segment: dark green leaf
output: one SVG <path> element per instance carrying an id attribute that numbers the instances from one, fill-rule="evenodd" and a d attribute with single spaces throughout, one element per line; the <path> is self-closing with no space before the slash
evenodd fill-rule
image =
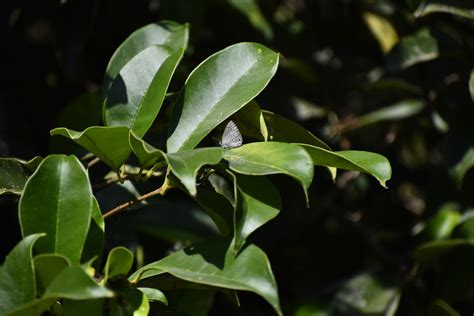
<path id="1" fill-rule="evenodd" d="M 0 158 L 0 194 L 14 194 L 21 195 L 25 184 L 32 172 L 25 166 L 23 161 L 13 158 Z"/>
<path id="2" fill-rule="evenodd" d="M 357 126 L 360 127 L 375 123 L 386 121 L 398 120 L 412 116 L 418 113 L 423 109 L 425 105 L 423 101 L 419 99 L 407 99 L 409 100 L 404 100 L 397 103 L 374 111 L 366 114 L 359 117 Z"/>
<path id="3" fill-rule="evenodd" d="M 233 224 L 234 207 L 229 203 L 227 198 L 220 194 L 210 190 L 204 189 L 198 189 L 197 194 L 194 198 L 203 211 L 205 211 L 212 219 L 218 228 L 222 235 L 229 236 L 232 230 Z"/>
<path id="4" fill-rule="evenodd" d="M 326 149 L 331 150 L 329 146 L 310 132 L 300 125 L 284 117 L 274 113 L 266 111 L 263 111 L 263 115 L 269 131 L 269 140 L 282 142 L 297 143 L 303 143 Z"/>
<path id="5" fill-rule="evenodd" d="M 138 287 L 137 289 L 141 291 L 142 293 L 146 295 L 149 301 L 158 301 L 164 303 L 166 306 L 168 303 L 167 299 L 164 293 L 157 289 L 144 287 Z"/>
<path id="6" fill-rule="evenodd" d="M 279 55 L 264 46 L 254 43 L 240 43 L 231 46 L 211 56 L 199 65 L 189 76 L 175 106 L 172 132 L 167 141 L 167 150 L 172 153 L 194 148 L 214 128 L 245 105 L 263 90 L 277 70 Z"/>
<path id="7" fill-rule="evenodd" d="M 47 235 L 36 243 L 35 248 L 41 253 L 54 253 L 63 255 L 73 262 L 79 262 L 89 226 L 92 209 L 92 192 L 87 172 L 75 156 L 50 155 L 41 163 L 35 173 L 31 176 L 26 185 L 19 204 L 19 211 L 20 223 L 23 236 L 43 232 Z"/>
<path id="8" fill-rule="evenodd" d="M 68 128 L 57 128 L 50 131 L 51 135 L 61 135 L 70 139 L 77 143 L 100 158 L 103 162 L 113 169 L 117 171 L 120 167 L 128 158 L 131 152 L 131 149 L 129 143 L 129 129 L 126 127 L 104 127 L 94 126 L 88 128 L 82 132 L 66 129 Z"/>
<path id="9" fill-rule="evenodd" d="M 133 253 L 126 248 L 122 247 L 114 247 L 109 253 L 106 264 L 104 270 L 105 280 L 111 279 L 118 276 L 127 276 L 127 275 L 131 268 L 133 263 Z"/>
<path id="10" fill-rule="evenodd" d="M 133 286 L 125 280 L 119 280 L 119 284 L 116 284 L 114 289 L 117 295 L 116 299 L 110 301 L 110 316 L 147 316 L 149 312 L 149 301 L 146 295 L 141 291 Z"/>
<path id="11" fill-rule="evenodd" d="M 174 153 L 166 154 L 166 159 L 173 174 L 177 177 L 192 196 L 195 196 L 197 192 L 196 187 L 196 176 L 199 169 L 205 165 L 214 165 L 219 163 L 223 156 L 223 149 L 220 147 L 212 147 L 210 148 L 201 148 Z"/>
<path id="12" fill-rule="evenodd" d="M 419 63 L 435 59 L 439 56 L 438 45 L 437 41 L 431 34 L 430 30 L 426 28 L 423 28 L 413 35 L 403 37 L 400 41 L 390 52 L 387 56 L 387 63 L 390 70 L 397 71 L 405 69 Z"/>
<path id="13" fill-rule="evenodd" d="M 465 174 L 473 167 L 474 167 L 474 147 L 470 147 L 464 154 L 461 160 L 451 169 L 451 173 L 455 181 L 457 182 L 458 186 L 462 185 Z"/>
<path id="14" fill-rule="evenodd" d="M 110 60 L 106 70 L 105 87 L 106 92 L 110 87 L 113 81 L 119 73 L 122 68 L 136 55 L 143 50 L 153 45 L 164 45 L 169 47 L 176 51 L 180 49 L 185 50 L 187 46 L 189 33 L 189 26 L 186 24 L 182 25 L 171 21 L 162 21 L 157 23 L 149 24 L 133 32 L 116 50 Z"/>
<path id="15" fill-rule="evenodd" d="M 197 283 L 223 288 L 248 291 L 253 292 L 261 296 L 270 303 L 277 312 L 281 314 L 276 283 L 267 258 L 264 252 L 254 245 L 249 245 L 244 248 L 238 256 L 234 256 L 233 249 L 227 240 L 219 239 L 200 243 L 176 252 L 157 262 L 148 265 L 135 272 L 129 279 L 133 280 L 150 278 L 161 273 L 166 272 L 171 274 L 178 278 Z"/>
<path id="16" fill-rule="evenodd" d="M 277 189 L 269 180 L 264 177 L 256 177 L 241 175 L 235 175 L 235 184 L 237 188 L 237 197 L 236 212 L 234 222 L 234 243 L 235 251 L 238 252 L 245 242 L 247 237 L 257 229 L 278 215 L 281 207 L 281 200 L 280 195 Z"/>
<path id="17" fill-rule="evenodd" d="M 463 214 L 461 220 L 460 218 L 460 222 L 453 233 L 453 238 L 457 238 L 470 239 L 474 240 L 474 212 L 470 211 Z"/>
<path id="18" fill-rule="evenodd" d="M 265 141 L 267 141 L 268 137 L 268 132 L 266 124 L 263 115 L 262 111 L 256 102 L 252 100 L 240 110 L 231 117 L 232 121 L 236 124 L 241 134 L 250 138 Z"/>
<path id="19" fill-rule="evenodd" d="M 104 239 L 105 225 L 100 208 L 96 199 L 93 197 L 92 207 L 91 220 L 84 247 L 82 254 L 81 260 L 82 262 L 90 260 L 95 257 L 95 265 L 97 268 L 100 264 L 103 250 L 104 246 Z"/>
<path id="20" fill-rule="evenodd" d="M 164 152 L 160 150 L 155 148 L 137 136 L 132 132 L 130 134 L 130 145 L 142 168 L 148 168 L 155 164 L 158 160 L 164 160 L 165 156 Z"/>
<path id="21" fill-rule="evenodd" d="M 103 298 L 113 296 L 114 293 L 104 287 L 100 286 L 79 266 L 73 266 L 63 269 L 51 283 L 47 289 L 44 295 L 45 298 L 51 298 L 55 297 L 60 298 L 66 298 L 74 300 L 83 300 Z"/>
<path id="22" fill-rule="evenodd" d="M 228 0 L 229 3 L 246 16 L 249 21 L 254 28 L 259 31 L 264 35 L 267 40 L 271 40 L 273 37 L 273 31 L 271 26 L 262 13 L 260 9 L 256 0 Z"/>
<path id="23" fill-rule="evenodd" d="M 183 50 L 175 51 L 168 47 L 156 45 L 147 48 L 131 59 L 120 71 L 119 75 L 115 78 L 107 96 L 104 106 L 104 123 L 108 126 L 125 126 L 129 128 L 139 137 L 143 137 L 150 127 L 158 114 L 165 96 L 171 78 L 183 54 Z"/>
<path id="24" fill-rule="evenodd" d="M 85 316 L 83 315 L 92 316 L 103 316 L 103 309 L 104 299 L 80 300 L 81 301 L 65 299 L 62 304 L 65 316 Z"/>
<path id="25" fill-rule="evenodd" d="M 386 181 L 390 179 L 392 171 L 389 161 L 384 156 L 370 152 L 358 151 L 341 151 L 333 152 L 319 147 L 311 146 L 304 144 L 300 144 L 311 156 L 315 164 L 318 165 L 335 167 L 341 169 L 358 171 L 369 174 L 376 178 L 383 187 L 386 187 Z"/>
<path id="26" fill-rule="evenodd" d="M 69 260 L 65 257 L 60 255 L 52 254 L 40 254 L 34 258 L 34 266 L 36 277 L 37 282 L 38 280 L 38 287 L 44 291 L 61 271 L 70 265 Z"/>
<path id="27" fill-rule="evenodd" d="M 420 5 L 414 14 L 416 18 L 417 17 L 421 17 L 433 13 L 439 12 L 452 14 L 467 18 L 474 19 L 474 3 L 469 0 L 424 0 Z"/>
<path id="28" fill-rule="evenodd" d="M 460 314 L 454 310 L 451 306 L 444 301 L 440 299 L 438 299 L 434 301 L 428 306 L 427 312 L 427 316 L 460 316 Z"/>
<path id="29" fill-rule="evenodd" d="M 26 237 L 13 248 L 6 258 L 2 268 L 0 270 L 0 314 L 4 315 L 18 309 L 23 305 L 35 299 L 36 295 L 36 284 L 33 264 L 32 251 L 33 246 L 38 239 L 45 234 L 35 234 Z"/>
<path id="30" fill-rule="evenodd" d="M 229 162 L 229 167 L 234 171 L 242 174 L 255 175 L 286 174 L 296 179 L 303 186 L 307 202 L 308 198 L 307 191 L 312 181 L 314 170 L 313 162 L 310 155 L 300 146 L 293 144 L 274 142 L 258 142 L 244 145 L 240 147 L 227 150 L 224 154 L 224 158 Z"/>
<path id="31" fill-rule="evenodd" d="M 447 240 L 436 240 L 424 243 L 415 249 L 413 255 L 415 259 L 422 264 L 426 265 L 430 264 L 442 255 L 454 249 L 459 247 L 470 246 L 474 246 L 474 240 L 458 239 L 451 239 Z"/>

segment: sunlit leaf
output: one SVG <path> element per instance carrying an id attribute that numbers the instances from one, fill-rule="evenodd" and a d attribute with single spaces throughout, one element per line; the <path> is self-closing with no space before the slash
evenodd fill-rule
<path id="1" fill-rule="evenodd" d="M 474 19 L 474 3 L 469 0 L 424 0 L 420 5 L 414 14 L 416 18 L 417 17 L 421 17 L 433 13 L 439 12 L 443 13 L 447 13 L 457 15 L 466 18 Z"/>

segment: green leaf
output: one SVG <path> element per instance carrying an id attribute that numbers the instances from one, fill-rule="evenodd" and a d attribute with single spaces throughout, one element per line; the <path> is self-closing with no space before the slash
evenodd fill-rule
<path id="1" fill-rule="evenodd" d="M 62 270 L 52 282 L 46 290 L 44 296 L 46 298 L 65 298 L 75 300 L 83 300 L 113 297 L 113 292 L 112 292 L 104 287 L 100 286 L 79 266 L 71 266 L 73 267 L 68 267 Z"/>
<path id="2" fill-rule="evenodd" d="M 439 52 L 437 40 L 432 36 L 430 30 L 427 28 L 423 28 L 413 35 L 403 37 L 397 45 L 392 49 L 387 56 L 387 67 L 393 71 L 399 71 L 410 67 L 419 63 L 435 59 L 439 56 Z"/>
<path id="3" fill-rule="evenodd" d="M 383 187 L 386 187 L 386 183 L 391 177 L 392 172 L 390 163 L 384 156 L 374 153 L 362 151 L 354 151 L 350 150 L 346 151 L 330 151 L 319 147 L 311 146 L 304 144 L 299 144 L 311 155 L 312 159 L 316 165 L 329 166 L 341 169 L 358 171 L 369 174 L 376 178 Z"/>
<path id="4" fill-rule="evenodd" d="M 175 51 L 165 46 L 156 45 L 147 48 L 131 59 L 121 70 L 119 74 L 115 79 L 110 89 L 104 104 L 104 123 L 108 126 L 125 126 L 129 128 L 137 135 L 143 137 L 152 124 L 159 112 L 172 76 L 177 66 L 183 55 L 183 49 Z"/>
<path id="5" fill-rule="evenodd" d="M 38 280 L 38 288 L 45 290 L 60 272 L 64 269 L 70 266 L 69 260 L 65 257 L 60 255 L 52 254 L 39 254 L 34 259 L 34 266 L 37 282 Z"/>
<path id="6" fill-rule="evenodd" d="M 468 212 L 464 213 L 458 225 L 453 233 L 453 238 L 473 239 L 474 241 L 474 212 L 470 211 L 472 212 Z"/>
<path id="7" fill-rule="evenodd" d="M 115 316 L 115 315 L 119 316 L 123 315 L 132 316 L 147 316 L 149 312 L 149 301 L 147 297 L 143 292 L 136 288 L 130 285 L 130 283 L 126 280 L 119 280 L 118 284 L 114 284 L 114 289 L 118 297 L 110 302 L 110 315 Z"/>
<path id="8" fill-rule="evenodd" d="M 186 24 L 182 25 L 171 21 L 162 21 L 157 23 L 149 24 L 133 32 L 116 50 L 110 60 L 106 70 L 105 87 L 106 92 L 109 89 L 113 81 L 119 73 L 122 68 L 136 55 L 148 47 L 155 45 L 164 45 L 169 47 L 176 51 L 180 49 L 186 50 L 189 34 L 189 26 Z"/>
<path id="9" fill-rule="evenodd" d="M 229 236 L 232 230 L 233 224 L 234 208 L 224 196 L 214 191 L 199 188 L 197 191 L 197 195 L 194 198 L 202 210 L 208 214 L 219 229 L 220 233 L 225 236 Z"/>
<path id="10" fill-rule="evenodd" d="M 227 150 L 224 154 L 224 158 L 229 162 L 230 169 L 241 174 L 252 175 L 286 174 L 297 180 L 303 187 L 306 199 L 308 203 L 308 196 L 307 191 L 312 181 L 314 170 L 313 162 L 310 155 L 300 146 L 293 144 L 274 142 L 258 142 L 244 145 L 240 147 Z"/>
<path id="11" fill-rule="evenodd" d="M 163 303 L 168 306 L 168 302 L 166 297 L 164 293 L 157 289 L 144 287 L 138 287 L 137 289 L 141 291 L 144 295 L 145 294 L 149 301 L 158 301 Z"/>
<path id="12" fill-rule="evenodd" d="M 89 228 L 83 250 L 81 260 L 82 262 L 90 260 L 96 257 L 95 263 L 95 267 L 98 267 L 100 264 L 103 250 L 104 246 L 104 239 L 105 225 L 99 205 L 96 199 L 93 196 L 91 216 L 91 220 Z"/>
<path id="13" fill-rule="evenodd" d="M 371 112 L 366 114 L 359 117 L 357 127 L 360 127 L 379 122 L 398 120 L 406 118 L 414 115 L 420 112 L 425 106 L 423 100 L 417 99 L 407 99 L 394 104 Z"/>
<path id="14" fill-rule="evenodd" d="M 436 240 L 424 243 L 419 246 L 414 250 L 413 255 L 416 261 L 424 265 L 428 265 L 434 262 L 438 258 L 442 255 L 455 249 L 459 247 L 463 247 L 468 246 L 474 247 L 474 240 L 458 239 L 449 239 L 447 240 Z"/>
<path id="15" fill-rule="evenodd" d="M 374 14 L 366 11 L 363 15 L 365 22 L 369 28 L 371 32 L 376 39 L 383 53 L 385 54 L 390 51 L 393 46 L 398 43 L 399 39 L 396 29 L 392 25 L 389 21 L 382 16 Z"/>
<path id="16" fill-rule="evenodd" d="M 199 169 L 205 165 L 214 165 L 219 163 L 223 156 L 223 149 L 220 147 L 212 147 L 210 148 L 201 148 L 174 153 L 166 154 L 166 159 L 173 174 L 177 177 L 192 196 L 195 196 L 197 192 L 196 187 L 196 176 Z"/>
<path id="17" fill-rule="evenodd" d="M 437 299 L 434 301 L 428 306 L 427 311 L 427 316 L 460 316 L 460 314 L 454 310 L 451 306 L 444 301 L 440 299 Z"/>
<path id="18" fill-rule="evenodd" d="M 31 172 L 24 164 L 24 162 L 15 158 L 0 158 L 0 195 L 5 194 L 14 194 L 21 195 L 24 186 L 26 182 L 31 174 Z"/>
<path id="19" fill-rule="evenodd" d="M 126 248 L 122 247 L 114 247 L 109 253 L 106 264 L 104 270 L 105 280 L 109 280 L 118 276 L 126 276 L 130 270 L 132 266 L 133 262 L 133 253 Z"/>
<path id="20" fill-rule="evenodd" d="M 458 224 L 460 220 L 460 213 L 448 204 L 440 211 L 426 224 L 421 232 L 423 239 L 427 241 L 434 240 L 446 239 L 450 237 L 454 229 Z"/>
<path id="21" fill-rule="evenodd" d="M 19 203 L 19 218 L 23 236 L 43 232 L 47 235 L 36 243 L 35 248 L 40 253 L 54 253 L 63 255 L 73 262 L 79 262 L 89 226 L 92 209 L 92 192 L 87 172 L 75 156 L 51 155 L 43 160 L 36 171 L 27 182 Z"/>
<path id="22" fill-rule="evenodd" d="M 237 125 L 239 130 L 241 134 L 254 139 L 265 141 L 267 141 L 268 137 L 268 130 L 264 119 L 262 110 L 256 102 L 253 100 L 246 105 L 232 116 L 232 121 Z"/>
<path id="23" fill-rule="evenodd" d="M 4 315 L 17 309 L 23 305 L 35 299 L 36 295 L 36 284 L 33 264 L 32 251 L 33 246 L 38 239 L 45 234 L 34 234 L 26 237 L 15 246 L 7 256 L 0 271 L 0 314 Z"/>
<path id="24" fill-rule="evenodd" d="M 260 9 L 256 0 L 228 0 L 228 2 L 243 14 L 245 15 L 253 27 L 264 35 L 267 40 L 271 40 L 273 37 L 273 31 L 271 26 L 269 22 L 265 18 Z"/>
<path id="25" fill-rule="evenodd" d="M 129 137 L 130 145 L 142 168 L 148 168 L 152 166 L 157 162 L 165 159 L 165 153 L 149 144 L 142 139 L 131 132 Z"/>
<path id="26" fill-rule="evenodd" d="M 469 89 L 471 97 L 471 98 L 474 102 L 474 68 L 471 72 L 469 82 Z"/>
<path id="27" fill-rule="evenodd" d="M 451 169 L 451 174 L 458 185 L 459 186 L 461 186 L 463 182 L 464 178 L 464 177 L 469 170 L 473 167 L 474 167 L 474 147 L 470 147 L 464 154 L 460 161 Z"/>
<path id="28" fill-rule="evenodd" d="M 238 256 L 234 256 L 229 240 L 217 239 L 197 244 L 176 252 L 161 260 L 147 265 L 134 273 L 129 279 L 138 281 L 137 278 L 146 279 L 165 272 L 169 273 L 178 278 L 197 283 L 223 288 L 247 291 L 253 292 L 263 297 L 281 315 L 276 283 L 267 258 L 264 252 L 254 245 L 247 245 Z"/>
<path id="29" fill-rule="evenodd" d="M 436 12 L 447 13 L 457 15 L 466 18 L 474 19 L 474 3 L 469 0 L 424 0 L 420 5 L 414 13 L 415 17 L 422 17 L 432 13 L 438 13 Z"/>
<path id="30" fill-rule="evenodd" d="M 281 208 L 281 200 L 279 192 L 273 184 L 269 180 L 264 177 L 260 177 L 240 175 L 235 175 L 235 185 L 237 188 L 237 199 L 234 223 L 234 248 L 237 253 L 244 244 L 249 235 L 257 229 L 278 215 Z"/>
<path id="31" fill-rule="evenodd" d="M 106 164 L 117 172 L 120 167 L 128 158 L 131 152 L 131 149 L 129 143 L 129 129 L 126 127 L 108 127 L 92 126 L 81 132 L 76 131 L 65 128 L 57 128 L 50 131 L 51 135 L 61 135 L 74 141 L 98 157 Z"/>
<path id="32" fill-rule="evenodd" d="M 332 149 L 329 146 L 310 132 L 300 125 L 284 117 L 274 113 L 267 111 L 263 111 L 263 115 L 269 131 L 269 140 L 281 142 L 296 143 L 303 143 L 330 150 Z"/>
<path id="33" fill-rule="evenodd" d="M 187 79 L 184 87 L 175 105 L 172 132 L 167 141 L 167 150 L 172 153 L 194 148 L 214 128 L 240 109 L 262 91 L 274 75 L 278 65 L 279 55 L 262 45 L 254 43 L 240 43 L 228 47 L 211 56 L 194 69 Z"/>

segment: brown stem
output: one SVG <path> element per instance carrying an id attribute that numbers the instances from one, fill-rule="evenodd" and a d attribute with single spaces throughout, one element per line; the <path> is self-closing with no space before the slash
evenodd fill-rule
<path id="1" fill-rule="evenodd" d="M 153 191 L 147 193 L 141 196 L 140 196 L 134 200 L 127 201 L 127 202 L 116 207 L 104 213 L 103 216 L 104 219 L 127 209 L 133 205 L 139 202 L 143 201 L 156 195 L 161 194 L 162 190 L 162 187 L 159 188 Z"/>
<path id="2" fill-rule="evenodd" d="M 87 163 L 87 167 L 89 168 L 91 167 L 100 161 L 101 160 L 97 157 L 93 159 Z"/>

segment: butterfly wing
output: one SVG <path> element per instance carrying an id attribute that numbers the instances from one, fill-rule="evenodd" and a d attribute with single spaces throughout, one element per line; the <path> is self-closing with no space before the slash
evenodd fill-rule
<path id="1" fill-rule="evenodd" d="M 233 148 L 242 146 L 243 142 L 242 136 L 236 124 L 231 120 L 227 123 L 222 136 L 221 145 L 224 149 L 226 149 Z"/>

